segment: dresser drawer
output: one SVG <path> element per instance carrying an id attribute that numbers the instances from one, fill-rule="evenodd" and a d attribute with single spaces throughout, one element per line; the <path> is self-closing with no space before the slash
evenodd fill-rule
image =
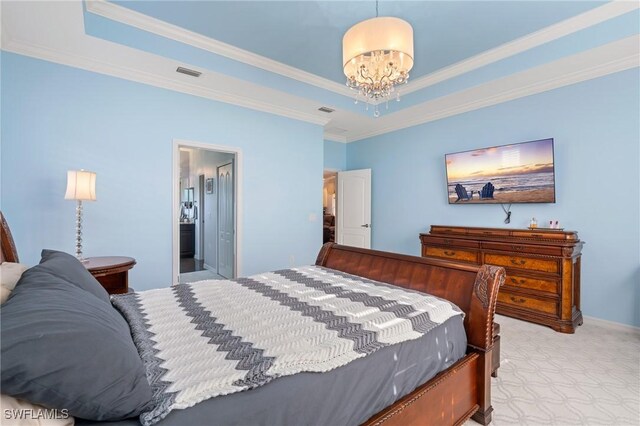
<path id="1" fill-rule="evenodd" d="M 489 229 L 491 230 L 483 229 L 476 229 L 470 228 L 466 231 L 468 235 L 476 236 L 497 237 L 508 237 L 510 234 L 510 230 L 506 229 Z"/>
<path id="2" fill-rule="evenodd" d="M 520 276 L 514 274 L 508 273 L 504 285 L 516 288 L 521 288 L 535 290 L 549 293 L 558 294 L 559 285 L 557 280 L 550 280 Z"/>
<path id="3" fill-rule="evenodd" d="M 502 289 L 498 292 L 498 302 L 507 306 L 539 313 L 543 313 L 551 315 L 557 315 L 558 311 L 558 302 L 553 300 L 545 300 L 509 292 Z"/>
<path id="4" fill-rule="evenodd" d="M 547 272 L 552 273 L 558 273 L 558 261 L 552 260 L 520 256 L 514 256 L 490 253 L 486 253 L 484 258 L 484 262 L 492 265 L 523 269 Z"/>
<path id="5" fill-rule="evenodd" d="M 437 247 L 423 246 L 423 256 L 427 256 L 450 259 L 459 260 L 469 262 L 478 263 L 478 252 L 473 251 L 461 250 L 454 248 L 441 248 Z"/>
<path id="6" fill-rule="evenodd" d="M 459 238 L 434 237 L 430 236 L 422 236 L 421 239 L 424 244 L 432 245 L 455 246 L 459 247 L 476 248 L 480 248 L 480 242 L 471 240 L 467 240 Z"/>
<path id="7" fill-rule="evenodd" d="M 514 243 L 484 242 L 483 241 L 482 248 L 489 250 L 495 250 L 518 253 L 531 253 L 555 256 L 562 256 L 562 247 L 558 247 L 549 245 L 537 245 L 529 244 L 529 245 Z"/>

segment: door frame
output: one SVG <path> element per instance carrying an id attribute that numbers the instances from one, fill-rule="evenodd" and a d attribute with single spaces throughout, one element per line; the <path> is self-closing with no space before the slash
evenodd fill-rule
<path id="1" fill-rule="evenodd" d="M 180 260 L 179 227 L 179 211 L 180 195 L 179 190 L 180 168 L 180 147 L 193 148 L 229 153 L 235 155 L 235 165 L 234 188 L 235 192 L 234 207 L 234 264 L 233 271 L 235 277 L 241 276 L 242 270 L 242 261 L 241 263 L 243 227 L 242 219 L 243 198 L 242 194 L 243 160 L 242 150 L 237 147 L 174 138 L 172 146 L 172 187 L 171 191 L 172 195 L 171 211 L 172 225 L 172 272 L 171 285 L 176 285 L 179 281 L 180 268 L 179 264 Z"/>
<path id="2" fill-rule="evenodd" d="M 219 175 L 220 177 L 219 168 L 231 165 L 232 174 L 235 175 L 236 169 L 235 161 L 233 159 L 228 163 L 222 164 L 216 167 L 216 179 L 217 191 L 216 195 L 217 203 L 217 217 L 216 224 L 217 228 L 216 241 L 216 271 L 219 276 L 225 277 L 220 272 L 220 208 L 220 182 Z M 234 186 L 232 197 L 234 198 L 234 209 L 235 207 L 235 197 L 236 195 Z M 235 186 L 235 177 L 234 179 L 234 184 Z M 237 276 L 232 277 L 236 278 Z M 235 257 L 235 251 L 234 254 Z"/>

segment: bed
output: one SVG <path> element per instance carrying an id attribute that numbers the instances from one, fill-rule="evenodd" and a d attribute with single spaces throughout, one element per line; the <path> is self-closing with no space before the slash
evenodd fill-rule
<path id="1" fill-rule="evenodd" d="M 351 394 L 358 401 L 345 409 L 355 416 L 345 420 L 344 424 L 385 425 L 404 425 L 419 424 L 448 425 L 461 424 L 469 418 L 485 425 L 491 423 L 491 403 L 490 382 L 494 344 L 493 319 L 498 290 L 504 281 L 504 269 L 490 266 L 476 266 L 356 248 L 327 243 L 322 247 L 316 261 L 316 267 L 332 274 L 349 274 L 360 278 L 429 294 L 451 301 L 464 312 L 464 317 L 451 318 L 439 329 L 441 334 L 431 335 L 432 342 L 418 339 L 386 347 L 365 358 L 359 359 L 326 373 L 302 373 L 279 378 L 264 386 L 244 392 L 209 399 L 187 409 L 171 413 L 157 425 L 213 423 L 217 424 L 232 423 L 210 416 L 229 410 L 234 416 L 252 406 L 269 414 L 276 411 L 275 406 L 293 406 L 294 415 L 315 415 L 315 424 L 326 424 L 336 418 L 322 417 L 324 413 L 341 411 L 337 406 L 345 397 L 326 398 L 322 404 L 322 410 L 300 409 L 301 403 L 291 402 L 321 385 L 341 389 L 358 383 L 360 390 Z M 438 372 L 425 371 L 416 363 L 426 347 L 438 341 L 460 352 L 453 364 Z M 17 251 L 3 217 L 2 238 L 2 256 L 7 261 L 17 261 Z M 455 349 L 460 336 L 446 335 L 446 330 L 453 330 L 455 318 L 459 318 L 466 347 Z M 270 417 L 265 414 L 265 419 L 272 419 L 262 424 L 293 424 L 296 417 Z M 409 381 L 396 382 L 397 371 L 410 371 Z M 110 424 L 134 425 L 139 423 L 135 419 Z M 274 392 L 284 397 L 284 403 L 273 398 Z M 77 419 L 77 425 L 95 423 Z M 384 386 L 385 380 L 393 382 L 393 386 Z M 379 370 L 380 374 L 364 374 Z M 422 379 L 426 375 L 430 377 L 425 383 Z M 249 419 L 257 414 L 248 413 Z M 237 424 L 246 423 L 239 418 Z"/>

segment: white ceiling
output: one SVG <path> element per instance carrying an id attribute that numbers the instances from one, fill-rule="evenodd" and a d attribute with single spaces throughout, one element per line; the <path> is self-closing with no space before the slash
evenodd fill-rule
<path id="1" fill-rule="evenodd" d="M 25 2 L 3 1 L 0 9 L 2 24 L 2 49 L 8 51 L 109 75 L 284 116 L 325 126 L 325 137 L 332 140 L 349 142 L 435 120 L 639 66 L 639 35 L 635 35 L 429 100 L 392 112 L 377 119 L 347 108 L 338 108 L 330 115 L 317 110 L 323 103 L 312 97 L 303 96 L 295 91 L 281 90 L 235 77 L 213 69 L 206 70 L 201 78 L 195 79 L 175 72 L 176 66 L 187 66 L 191 64 L 85 34 L 82 1 L 65 2 Z M 418 91 L 581 30 L 638 9 L 638 2 L 612 2 L 568 19 L 426 75 L 408 84 L 404 92 Z M 325 90 L 334 97 L 348 95 L 343 86 L 324 78 L 269 59 L 181 29 L 176 29 L 138 15 L 123 7 L 102 1 L 87 2 L 87 9 L 114 19 L 161 35 L 164 30 L 172 37 L 234 60 Z"/>
<path id="2" fill-rule="evenodd" d="M 376 4 L 375 0 L 355 1 L 138 1 L 112 2 L 148 16 L 193 32 L 343 84 L 341 41 L 344 34 L 355 23 L 375 16 Z M 378 6 L 380 16 L 394 16 L 408 21 L 414 28 L 415 63 L 410 78 L 418 78 L 488 50 L 602 5 L 606 1 L 515 1 L 511 0 L 493 1 L 395 1 L 381 0 Z"/>

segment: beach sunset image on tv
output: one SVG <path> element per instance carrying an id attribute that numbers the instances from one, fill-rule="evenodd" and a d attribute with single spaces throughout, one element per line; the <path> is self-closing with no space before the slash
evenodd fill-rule
<path id="1" fill-rule="evenodd" d="M 555 186 L 553 138 L 535 141 L 494 147 L 450 154 L 445 155 L 446 164 L 449 204 L 484 203 L 555 203 Z"/>

